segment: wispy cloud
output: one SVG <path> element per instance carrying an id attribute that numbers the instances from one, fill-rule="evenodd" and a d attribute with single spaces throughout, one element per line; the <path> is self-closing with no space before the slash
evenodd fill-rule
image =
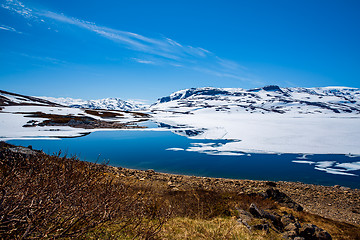
<path id="1" fill-rule="evenodd" d="M 17 33 L 20 34 L 22 34 L 22 32 L 18 31 L 14 28 L 9 26 L 4 25 L 0 25 L 0 30 L 4 30 Z"/>
<path id="2" fill-rule="evenodd" d="M 32 59 L 37 61 L 50 63 L 58 65 L 60 64 L 65 65 L 63 64 L 68 64 L 68 62 L 55 58 L 50 57 L 38 56 L 33 55 L 29 55 L 25 53 L 14 53 L 20 55 L 24 57 Z"/>
<path id="3" fill-rule="evenodd" d="M 157 63 L 153 61 L 149 60 L 147 60 L 136 58 L 132 58 L 133 60 L 139 63 L 148 64 L 156 65 Z"/>
<path id="4" fill-rule="evenodd" d="M 42 9 L 36 9 L 26 6 L 21 2 L 17 0 L 6 0 L 1 6 L 6 9 L 22 16 L 29 21 L 39 22 L 43 22 L 50 25 L 55 25 L 53 22 L 66 24 L 85 29 L 102 37 L 118 43 L 122 47 L 129 49 L 141 54 L 141 58 L 135 57 L 131 60 L 144 64 L 167 65 L 185 68 L 203 72 L 221 77 L 237 79 L 243 81 L 252 81 L 248 76 L 246 68 L 234 62 L 223 59 L 210 51 L 200 47 L 195 47 L 182 44 L 170 38 L 153 38 L 144 36 L 133 32 L 123 31 L 99 25 L 93 22 L 86 21 L 54 12 Z"/>
<path id="5" fill-rule="evenodd" d="M 31 19 L 37 18 L 36 14 L 33 13 L 33 10 L 27 7 L 22 3 L 20 1 L 14 0 L 5 0 L 7 1 L 0 6 L 2 7 L 18 14 L 22 15 L 24 18 Z"/>

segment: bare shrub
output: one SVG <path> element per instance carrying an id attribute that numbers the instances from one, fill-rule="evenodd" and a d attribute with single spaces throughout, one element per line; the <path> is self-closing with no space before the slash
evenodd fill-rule
<path id="1" fill-rule="evenodd" d="M 3 149 L 0 153 L 0 235 L 2 239 L 65 238 L 80 237 L 89 232 L 93 232 L 94 236 L 101 235 L 101 227 L 109 221 L 115 222 L 120 226 L 116 235 L 132 235 L 141 238 L 152 238 L 157 232 L 167 218 L 167 208 L 159 208 L 160 203 L 148 193 L 140 193 L 124 182 L 118 180 L 104 171 L 107 166 L 84 162 L 77 159 L 57 156 L 50 156 L 40 153 L 28 155 L 20 153 L 15 153 L 7 149 L 8 145 L 1 143 Z M 145 221 L 148 219 L 156 219 L 152 221 Z M 96 229 L 100 230 L 95 235 Z"/>

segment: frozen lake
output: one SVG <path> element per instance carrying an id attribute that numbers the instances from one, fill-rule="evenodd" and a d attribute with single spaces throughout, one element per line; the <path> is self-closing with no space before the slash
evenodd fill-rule
<path id="1" fill-rule="evenodd" d="M 230 155 L 220 152 L 197 151 L 197 146 L 215 146 L 225 144 L 228 140 L 209 140 L 193 139 L 175 134 L 169 131 L 133 131 L 124 130 L 120 131 L 105 131 L 95 132 L 83 137 L 46 140 L 10 140 L 8 143 L 25 146 L 32 145 L 34 149 L 41 149 L 46 153 L 52 154 L 61 151 L 69 156 L 76 155 L 82 160 L 94 162 L 98 160 L 98 162 L 109 161 L 109 165 L 145 170 L 150 169 L 161 172 L 180 174 L 214 177 L 260 180 L 285 181 L 298 181 L 306 183 L 326 185 L 340 185 L 355 188 L 360 188 L 360 157 L 337 154 L 320 154 L 310 155 L 288 154 L 272 154 L 238 153 Z"/>

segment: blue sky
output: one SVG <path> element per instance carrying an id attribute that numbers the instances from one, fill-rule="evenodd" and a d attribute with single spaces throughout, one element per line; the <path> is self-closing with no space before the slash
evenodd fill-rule
<path id="1" fill-rule="evenodd" d="M 100 1 L 70 0 L 43 1 L 37 0 L 0 0 L 0 89 L 31 95 L 93 99 L 109 97 L 118 97 L 124 99 L 143 99 L 151 102 L 174 91 L 186 88 L 207 86 L 251 88 L 272 84 L 288 87 L 299 86 L 303 87 L 338 86 L 360 87 L 360 1 L 355 0 L 323 1 L 306 0 L 280 1 L 263 1 L 257 0 L 245 1 L 143 0 L 104 0 Z"/>

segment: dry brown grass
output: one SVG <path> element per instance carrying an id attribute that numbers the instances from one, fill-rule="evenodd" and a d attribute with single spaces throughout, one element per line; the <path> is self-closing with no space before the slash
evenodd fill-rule
<path id="1" fill-rule="evenodd" d="M 217 217 L 207 220 L 202 219 L 182 218 L 174 218 L 168 221 L 163 227 L 159 235 L 160 239 L 168 240 L 172 239 L 176 240 L 185 239 L 198 240 L 202 239 L 215 240 L 233 240 L 237 239 L 246 240 L 277 239 L 281 239 L 280 235 L 272 232 L 268 234 L 263 231 L 250 232 L 246 227 L 238 223 L 235 218 L 229 218 Z"/>

